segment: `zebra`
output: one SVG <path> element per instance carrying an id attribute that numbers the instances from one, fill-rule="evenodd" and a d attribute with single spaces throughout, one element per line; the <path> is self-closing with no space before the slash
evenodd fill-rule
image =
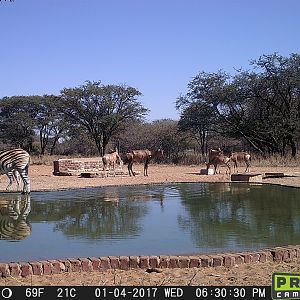
<path id="1" fill-rule="evenodd" d="M 16 199 L 7 200 L 3 199 L 0 199 L 0 240 L 6 240 L 15 241 L 24 239 L 30 235 L 32 231 L 31 226 L 27 219 L 27 218 L 31 210 L 30 194 L 23 195 L 25 196 L 18 195 Z"/>
<path id="2" fill-rule="evenodd" d="M 5 174 L 9 177 L 10 181 L 13 179 L 14 173 L 16 171 L 19 173 L 24 185 L 23 184 L 23 189 L 22 193 L 30 193 L 30 180 L 28 176 L 28 172 L 30 160 L 30 156 L 27 151 L 26 151 L 22 149 L 12 149 L 14 150 L 10 150 L 0 151 L 0 174 Z M 9 183 L 8 187 L 11 185 Z"/>

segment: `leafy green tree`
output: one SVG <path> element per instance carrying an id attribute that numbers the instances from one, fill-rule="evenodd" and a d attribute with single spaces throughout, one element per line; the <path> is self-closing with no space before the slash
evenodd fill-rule
<path id="1" fill-rule="evenodd" d="M 47 148 L 50 146 L 50 155 L 52 155 L 55 149 L 56 145 L 58 141 L 68 129 L 68 125 L 65 120 L 63 115 L 58 108 L 60 104 L 60 99 L 58 96 L 50 95 L 45 95 L 39 98 L 37 105 L 38 113 L 35 121 L 37 129 L 39 133 L 40 146 L 41 150 L 41 155 L 44 155 Z"/>
<path id="2" fill-rule="evenodd" d="M 139 120 L 149 111 L 141 105 L 136 98 L 142 95 L 138 90 L 132 87 L 115 85 L 102 85 L 101 82 L 95 82 L 87 81 L 86 84 L 76 88 L 66 88 L 61 91 L 62 110 L 70 122 L 74 123 L 86 129 L 87 133 L 92 137 L 101 156 L 104 154 L 107 145 L 112 136 L 116 135 L 121 131 L 125 129 L 128 123 L 133 120 Z"/>
<path id="3" fill-rule="evenodd" d="M 224 72 L 210 73 L 201 72 L 189 83 L 187 95 L 183 99 L 183 105 L 194 112 L 196 112 L 195 107 L 204 105 L 212 109 L 217 130 L 226 136 L 233 138 L 244 138 L 253 148 L 262 153 L 280 153 L 285 156 L 286 145 L 291 146 L 291 153 L 294 157 L 297 151 L 296 140 L 300 133 L 300 90 L 299 86 L 300 70 L 300 55 L 294 54 L 287 58 L 281 56 L 276 54 L 262 56 L 257 60 L 252 62 L 254 69 L 250 71 L 238 71 L 234 77 Z"/>
<path id="4" fill-rule="evenodd" d="M 211 133 L 214 129 L 214 114 L 213 109 L 209 106 L 205 104 L 192 103 L 186 107 L 184 104 L 185 100 L 181 97 L 176 102 L 177 109 L 181 109 L 181 113 L 180 118 L 178 125 L 180 130 L 184 132 L 191 132 L 193 137 L 196 141 L 200 147 L 202 155 L 205 155 L 207 151 L 207 146 Z"/>
<path id="5" fill-rule="evenodd" d="M 4 97 L 0 102 L 0 118 L 1 116 L 0 125 L 1 136 L 4 141 L 7 141 L 13 145 L 18 147 L 27 148 L 30 152 L 32 149 L 32 143 L 36 134 L 38 134 L 40 145 L 40 154 L 45 154 L 46 149 L 50 144 L 50 153 L 52 155 L 58 140 L 67 129 L 66 121 L 65 123 L 62 113 L 58 111 L 57 107 L 59 106 L 59 97 L 52 95 L 45 95 L 43 96 L 22 96 Z"/>
<path id="6" fill-rule="evenodd" d="M 37 115 L 36 104 L 38 97 L 34 96 L 29 97 L 21 96 L 15 96 L 11 97 L 5 97 L 0 100 L 0 136 L 3 141 L 12 145 L 15 147 L 20 147 L 31 151 L 34 138 L 35 134 L 34 130 L 35 128 L 35 120 Z"/>
<path id="7" fill-rule="evenodd" d="M 290 145 L 292 157 L 296 156 L 297 148 L 296 141 L 300 134 L 300 54 L 291 54 L 290 57 L 284 57 L 276 53 L 275 54 L 262 56 L 257 60 L 253 60 L 252 63 L 259 71 L 257 75 L 251 77 L 251 99 L 255 100 L 260 103 L 260 110 L 264 115 L 265 119 L 269 124 L 268 132 L 272 132 L 270 134 L 275 144 L 277 144 L 280 152 L 284 155 L 286 146 Z"/>

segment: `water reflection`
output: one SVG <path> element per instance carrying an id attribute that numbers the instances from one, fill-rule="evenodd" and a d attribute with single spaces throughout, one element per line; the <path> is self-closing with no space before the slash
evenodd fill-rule
<path id="1" fill-rule="evenodd" d="M 182 183 L 140 186 L 105 187 L 73 190 L 69 191 L 33 192 L 27 202 L 25 196 L 2 194 L 0 201 L 0 231 L 2 239 L 19 240 L 19 243 L 8 243 L 4 240 L 0 240 L 1 260 L 9 261 L 24 260 L 111 255 L 167 255 L 198 252 L 215 252 L 252 250 L 268 247 L 300 243 L 300 190 L 296 189 L 265 185 L 253 185 L 237 183 L 220 184 L 212 183 Z"/>
<path id="2" fill-rule="evenodd" d="M 44 220 L 48 222 L 55 222 L 54 230 L 63 232 L 66 236 L 90 239 L 117 238 L 121 236 L 123 238 L 139 234 L 142 228 L 139 223 L 140 219 L 147 214 L 147 206 L 135 203 L 131 201 L 122 201 L 125 195 L 121 195 L 120 187 L 112 187 L 112 188 L 97 190 L 95 189 L 87 190 L 85 194 L 73 192 L 63 192 L 66 194 L 57 193 L 58 199 L 45 201 L 42 195 L 33 203 L 33 207 L 31 217 L 32 222 Z"/>
<path id="3" fill-rule="evenodd" d="M 300 239 L 300 194 L 299 190 L 275 186 L 236 184 L 231 184 L 226 185 L 216 184 L 208 184 L 207 188 L 199 192 L 198 201 L 194 201 L 187 195 L 192 194 L 196 199 L 196 192 L 191 193 L 191 188 L 187 185 L 181 190 L 182 196 L 182 203 L 186 210 L 185 213 L 178 214 L 178 223 L 183 230 L 190 232 L 191 236 L 195 243 L 199 248 L 214 249 L 220 249 L 257 248 L 275 245 L 282 245 L 299 243 Z"/>
<path id="4" fill-rule="evenodd" d="M 2 198 L 0 198 L 0 239 L 5 240 L 16 241 L 24 239 L 31 234 L 31 226 L 27 220 L 29 214 L 31 209 L 30 200 L 30 195 L 18 195 L 20 194 Z"/>

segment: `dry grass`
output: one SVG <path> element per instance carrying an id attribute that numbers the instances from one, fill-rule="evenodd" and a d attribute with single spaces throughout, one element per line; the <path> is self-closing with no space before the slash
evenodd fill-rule
<path id="1" fill-rule="evenodd" d="M 270 155 L 269 157 L 265 158 L 261 156 L 257 156 L 253 155 L 253 157 L 251 161 L 251 165 L 253 166 L 262 167 L 299 167 L 300 165 L 300 155 L 296 155 L 298 156 L 295 158 L 290 157 L 292 156 L 287 156 L 283 157 L 280 155 Z"/>

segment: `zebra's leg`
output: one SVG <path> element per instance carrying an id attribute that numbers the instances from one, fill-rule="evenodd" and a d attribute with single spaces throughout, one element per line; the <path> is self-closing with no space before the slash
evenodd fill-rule
<path id="1" fill-rule="evenodd" d="M 30 193 L 30 180 L 28 176 L 28 166 L 25 167 L 27 168 L 20 170 L 18 170 L 19 173 L 24 185 L 23 184 L 23 189 L 22 193 L 24 194 L 26 193 Z"/>
<path id="2" fill-rule="evenodd" d="M 246 163 L 246 168 L 245 172 L 248 172 L 246 171 L 250 172 L 250 164 L 247 160 L 245 163 Z"/>
<path id="3" fill-rule="evenodd" d="M 238 165 L 236 159 L 234 162 L 234 172 L 237 172 L 238 174 Z"/>
<path id="4" fill-rule="evenodd" d="M 115 171 L 116 166 L 116 162 L 114 160 L 112 163 L 113 171 L 113 175 L 115 178 L 116 174 L 116 169 Z"/>
<path id="5" fill-rule="evenodd" d="M 105 177 L 107 177 L 107 170 L 106 172 L 107 165 L 104 161 L 103 163 L 103 172 Z"/>
<path id="6" fill-rule="evenodd" d="M 133 166 L 133 160 L 128 163 L 128 167 L 129 175 L 131 176 L 135 176 L 135 174 L 132 168 Z"/>
<path id="7" fill-rule="evenodd" d="M 227 172 L 229 171 L 229 176 L 231 173 L 231 168 L 229 164 L 230 163 L 226 163 L 227 168 L 226 173 L 227 175 L 228 173 Z"/>
<path id="8" fill-rule="evenodd" d="M 18 171 L 17 170 L 13 170 L 12 172 L 13 174 L 13 178 L 16 182 L 17 187 L 17 191 L 19 191 L 20 180 L 20 176 Z"/>
<path id="9" fill-rule="evenodd" d="M 7 185 L 6 190 L 9 190 L 10 187 L 13 183 L 14 176 L 12 171 L 11 171 L 6 174 L 9 180 L 9 184 Z"/>
<path id="10" fill-rule="evenodd" d="M 149 160 L 146 160 L 144 166 L 144 176 L 148 176 L 148 168 Z"/>

